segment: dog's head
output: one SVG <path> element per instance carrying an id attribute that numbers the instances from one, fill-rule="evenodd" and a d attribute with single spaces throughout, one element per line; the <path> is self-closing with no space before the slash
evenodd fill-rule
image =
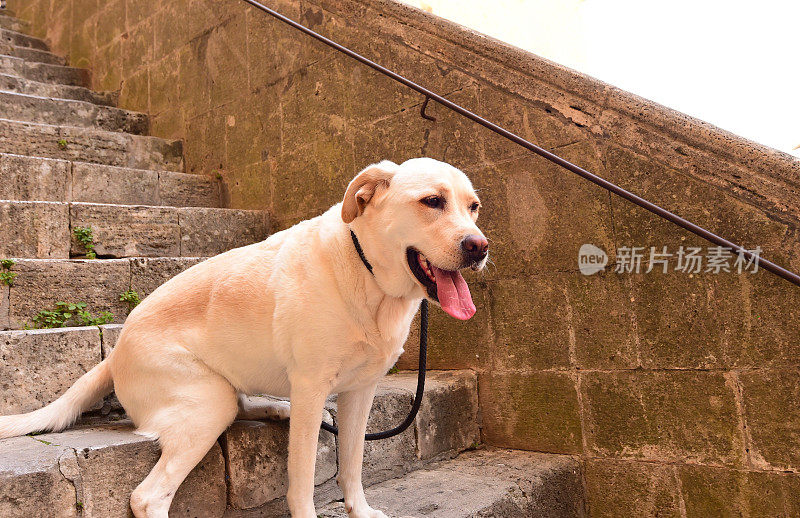
<path id="1" fill-rule="evenodd" d="M 469 289 L 459 270 L 464 268 L 483 269 L 488 258 L 488 242 L 476 225 L 480 202 L 470 181 L 465 174 L 451 165 L 429 158 L 416 158 L 399 165 L 386 161 L 371 165 L 359 173 L 349 184 L 341 207 L 342 218 L 356 233 L 368 259 L 374 268 L 377 281 L 388 294 L 399 297 L 425 296 L 437 303 L 451 316 L 466 321 L 476 312 Z"/>

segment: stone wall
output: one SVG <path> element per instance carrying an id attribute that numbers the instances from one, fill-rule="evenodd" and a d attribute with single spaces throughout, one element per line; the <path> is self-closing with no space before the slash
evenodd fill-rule
<path id="1" fill-rule="evenodd" d="M 455 322 L 434 309 L 431 321 L 430 367 L 478 372 L 483 440 L 492 445 L 574 455 L 582 460 L 591 516 L 799 515 L 800 506 L 800 289 L 768 274 L 613 273 L 617 248 L 628 246 L 680 248 L 708 244 L 438 106 L 428 107 L 436 122 L 420 118 L 421 96 L 235 0 L 177 0 L 166 2 L 131 0 L 9 0 L 10 5 L 75 65 L 92 67 L 94 87 L 120 90 L 122 107 L 150 112 L 157 136 L 185 138 L 187 172 L 223 176 L 230 207 L 270 209 L 278 229 L 318 213 L 339 200 L 347 182 L 361 167 L 381 159 L 402 160 L 424 154 L 464 168 L 480 191 L 485 208 L 479 221 L 491 240 L 493 263 L 485 274 L 470 279 L 479 313 L 468 323 Z M 268 0 L 268 5 L 582 166 L 748 247 L 761 246 L 764 257 L 800 270 L 800 163 L 792 158 L 425 13 L 387 0 Z M 611 255 L 608 271 L 587 278 L 577 271 L 577 251 L 584 242 L 598 245 Z M 413 337 L 400 365 L 415 366 Z"/>

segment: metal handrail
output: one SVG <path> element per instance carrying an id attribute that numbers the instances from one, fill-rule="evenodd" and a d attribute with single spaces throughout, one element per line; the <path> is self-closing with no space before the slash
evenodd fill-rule
<path id="1" fill-rule="evenodd" d="M 329 39 L 270 8 L 254 0 L 242 0 L 289 25 L 404 85 L 424 95 L 426 107 L 428 101 L 432 100 L 554 163 L 615 194 L 709 241 L 744 257 L 749 261 L 800 287 L 800 275 L 784 268 L 754 253 L 635 194 L 584 169 L 530 142 L 500 126 L 483 118 L 459 105 L 376 63 L 346 47 Z"/>

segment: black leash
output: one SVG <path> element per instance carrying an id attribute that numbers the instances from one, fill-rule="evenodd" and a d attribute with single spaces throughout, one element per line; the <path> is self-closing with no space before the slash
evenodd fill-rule
<path id="1" fill-rule="evenodd" d="M 403 432 L 414 422 L 422 401 L 424 390 L 426 367 L 428 320 L 428 301 L 424 297 L 420 304 L 420 324 L 418 376 L 416 393 L 412 405 L 410 412 L 403 422 L 399 425 L 389 430 L 373 433 L 366 433 L 365 440 L 369 441 L 389 438 L 397 435 Z M 363 263 L 370 273 L 374 275 L 372 267 L 366 258 L 355 233 L 351 230 L 350 232 L 353 243 L 359 256 Z M 338 428 L 322 421 L 321 428 L 338 436 Z"/>

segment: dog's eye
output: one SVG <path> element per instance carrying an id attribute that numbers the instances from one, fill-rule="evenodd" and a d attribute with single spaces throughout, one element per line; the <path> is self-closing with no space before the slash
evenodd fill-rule
<path id="1" fill-rule="evenodd" d="M 437 196 L 429 196 L 419 201 L 429 207 L 434 208 L 440 209 L 444 207 L 445 201 L 443 197 Z"/>
<path id="2" fill-rule="evenodd" d="M 470 210 L 473 212 L 479 211 L 478 210 L 480 206 L 481 205 L 477 202 L 474 202 L 470 205 Z"/>

